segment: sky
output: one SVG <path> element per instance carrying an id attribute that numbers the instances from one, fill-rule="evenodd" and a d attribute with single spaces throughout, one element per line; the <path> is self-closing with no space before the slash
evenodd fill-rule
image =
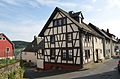
<path id="1" fill-rule="evenodd" d="M 120 0 L 0 0 L 0 32 L 5 34 L 11 41 L 16 40 L 29 41 L 29 42 L 33 40 L 35 35 L 36 35 L 37 37 L 41 30 L 44 26 L 51 14 L 55 8 L 56 7 L 58 7 L 68 12 L 70 11 L 79 12 L 77 11 L 82 11 L 84 18 L 84 22 L 87 23 L 91 23 L 95 25 L 101 29 L 105 29 L 105 31 L 108 27 L 111 34 L 112 33 L 118 37 L 120 38 L 120 30 L 119 32 L 120 26 Z"/>

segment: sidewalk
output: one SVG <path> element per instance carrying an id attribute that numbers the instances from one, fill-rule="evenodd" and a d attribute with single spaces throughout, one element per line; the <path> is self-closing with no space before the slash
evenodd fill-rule
<path id="1" fill-rule="evenodd" d="M 84 65 L 84 68 L 82 70 L 94 69 L 95 68 L 98 66 L 103 64 L 111 60 L 112 58 L 104 60 L 102 62 L 96 63 L 92 62 Z"/>

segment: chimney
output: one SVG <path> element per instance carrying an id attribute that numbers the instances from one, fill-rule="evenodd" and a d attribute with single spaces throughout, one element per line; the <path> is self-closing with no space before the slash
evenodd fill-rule
<path id="1" fill-rule="evenodd" d="M 34 39 L 36 39 L 36 35 L 35 34 Z"/>
<path id="2" fill-rule="evenodd" d="M 84 18 L 80 10 L 80 12 L 73 13 L 73 11 L 69 11 L 69 15 L 75 20 L 80 23 L 82 23 Z"/>
<path id="3" fill-rule="evenodd" d="M 109 33 L 109 29 L 107 29 L 107 33 Z"/>
<path id="4" fill-rule="evenodd" d="M 74 11 L 69 11 L 69 15 L 72 16 L 73 12 Z"/>

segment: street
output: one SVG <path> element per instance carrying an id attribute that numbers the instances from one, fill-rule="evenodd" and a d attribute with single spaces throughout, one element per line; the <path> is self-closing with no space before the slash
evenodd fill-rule
<path id="1" fill-rule="evenodd" d="M 33 69 L 27 69 L 25 73 L 25 78 L 32 79 L 120 79 L 120 73 L 118 73 L 117 68 L 117 63 L 118 59 L 111 59 L 105 62 L 101 63 L 99 63 L 97 65 L 97 63 L 93 65 L 90 65 L 88 69 L 85 69 L 77 71 L 43 71 L 45 72 L 41 71 L 37 71 Z"/>

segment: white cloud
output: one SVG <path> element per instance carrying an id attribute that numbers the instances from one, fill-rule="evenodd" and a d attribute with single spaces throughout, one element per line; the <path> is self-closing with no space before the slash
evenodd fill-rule
<path id="1" fill-rule="evenodd" d="M 98 12 L 104 11 L 101 9 L 97 9 Z"/>
<path id="2" fill-rule="evenodd" d="M 18 5 L 17 1 L 19 0 L 2 0 L 3 2 L 13 5 Z"/>
<path id="3" fill-rule="evenodd" d="M 97 23 L 101 28 L 106 29 L 108 28 L 110 31 L 110 33 L 112 33 L 118 37 L 120 37 L 120 30 L 119 32 L 120 26 L 120 20 L 119 19 L 115 20 L 104 21 L 100 23 L 101 22 Z"/>
<path id="4" fill-rule="evenodd" d="M 120 8 L 120 0 L 107 0 L 107 7 L 110 8 L 110 9 L 115 7 Z"/>
<path id="5" fill-rule="evenodd" d="M 98 0 L 92 0 L 93 4 L 94 3 Z"/>
<path id="6" fill-rule="evenodd" d="M 83 10 L 86 12 L 93 10 L 93 6 L 91 5 L 83 5 L 82 7 L 82 11 Z"/>
<path id="7" fill-rule="evenodd" d="M 1 31 L 2 32 L 8 35 L 8 37 L 12 40 L 21 40 L 28 41 L 32 41 L 34 35 L 38 35 L 43 27 L 45 22 L 44 20 L 38 21 L 28 20 L 30 21 L 21 22 L 18 24 L 13 24 L 8 22 L 0 21 L 0 25 Z"/>

